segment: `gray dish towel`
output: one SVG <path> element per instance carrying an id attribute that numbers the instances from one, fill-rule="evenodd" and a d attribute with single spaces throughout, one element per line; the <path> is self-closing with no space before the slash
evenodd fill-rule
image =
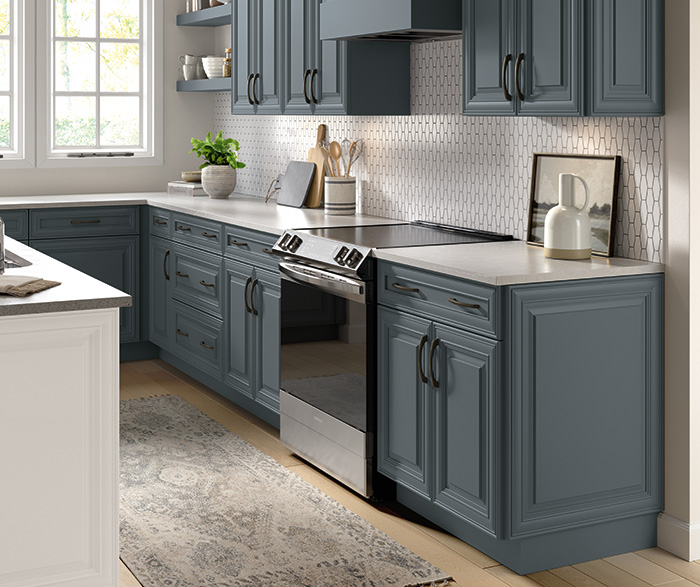
<path id="1" fill-rule="evenodd" d="M 0 294 L 3 294 L 18 297 L 23 297 L 60 285 L 60 282 L 44 280 L 40 278 L 28 276 L 6 275 L 0 275 Z"/>

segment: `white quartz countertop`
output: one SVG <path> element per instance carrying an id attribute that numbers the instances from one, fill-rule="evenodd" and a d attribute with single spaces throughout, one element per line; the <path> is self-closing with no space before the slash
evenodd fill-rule
<path id="1" fill-rule="evenodd" d="M 453 276 L 498 286 L 660 273 L 664 271 L 664 265 L 630 259 L 594 257 L 586 261 L 545 260 L 542 248 L 528 245 L 521 241 L 510 242 L 381 249 L 375 252 L 377 258 Z M 169 194 L 162 192 L 50 196 L 0 197 L 0 216 L 2 209 L 130 205 L 147 205 L 273 234 L 280 234 L 287 229 L 393 224 L 401 221 L 368 215 L 340 216 L 325 215 L 323 209 L 300 209 L 276 205 L 274 200 L 266 204 L 262 198 L 236 194 L 225 200 Z"/>
<path id="2" fill-rule="evenodd" d="M 29 267 L 9 268 L 4 271 L 8 275 L 31 276 L 62 283 L 58 286 L 24 297 L 14 297 L 0 294 L 0 317 L 7 316 L 100 309 L 131 306 L 132 302 L 131 296 L 84 274 L 46 255 L 10 238 L 6 238 L 6 249 L 32 263 Z"/>

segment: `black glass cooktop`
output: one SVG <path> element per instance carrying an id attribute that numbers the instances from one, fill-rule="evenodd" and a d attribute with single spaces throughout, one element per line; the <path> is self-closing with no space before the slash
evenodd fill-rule
<path id="1" fill-rule="evenodd" d="M 512 236 L 483 231 L 418 222 L 398 224 L 308 229 L 296 231 L 353 245 L 376 249 L 449 244 L 461 244 L 508 240 L 512 240 Z"/>

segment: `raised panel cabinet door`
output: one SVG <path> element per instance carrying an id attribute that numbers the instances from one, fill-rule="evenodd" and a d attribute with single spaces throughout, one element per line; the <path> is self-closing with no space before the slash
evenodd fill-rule
<path id="1" fill-rule="evenodd" d="M 236 0 L 233 4 L 232 10 L 231 43 L 234 53 L 232 60 L 232 85 L 231 110 L 233 114 L 251 114 L 255 112 L 255 107 L 251 92 L 256 65 L 255 44 L 255 0 Z"/>
<path id="2" fill-rule="evenodd" d="M 663 506 L 663 447 L 662 424 L 663 402 L 663 275 L 539 286 L 522 286 L 511 289 L 511 369 L 512 473 L 511 535 L 524 536 L 614 518 L 655 515 Z"/>
<path id="3" fill-rule="evenodd" d="M 282 98 L 283 38 L 283 0 L 258 0 L 256 4 L 255 33 L 257 57 L 257 66 L 252 85 L 252 95 L 259 113 L 276 114 L 282 114 Z"/>
<path id="4" fill-rule="evenodd" d="M 435 402 L 433 429 L 435 437 L 435 477 L 434 502 L 493 535 L 497 535 L 496 512 L 498 413 L 497 395 L 499 374 L 499 342 L 471 335 L 451 327 L 436 324 L 429 359 L 433 371 L 432 380 Z"/>
<path id="5" fill-rule="evenodd" d="M 381 307 L 378 311 L 378 414 L 377 435 L 378 469 L 381 473 L 425 498 L 430 498 L 429 467 L 429 449 L 431 445 L 428 428 L 430 398 L 426 375 L 430 321 Z"/>
<path id="6" fill-rule="evenodd" d="M 515 63 L 515 94 L 521 94 L 518 98 L 518 112 L 522 114 L 543 115 L 579 115 L 583 113 L 583 59 L 584 2 L 578 0 L 521 0 L 517 5 L 516 15 L 518 26 L 518 54 L 513 56 Z"/>
<path id="7" fill-rule="evenodd" d="M 171 345 L 169 324 L 170 302 L 171 249 L 172 243 L 167 240 L 152 236 L 150 242 L 150 252 L 149 256 L 150 270 L 149 305 L 148 311 L 149 321 L 149 340 L 164 349 L 169 351 Z"/>
<path id="8" fill-rule="evenodd" d="M 224 360 L 225 382 L 236 390 L 252 398 L 254 397 L 254 329 L 253 316 L 250 304 L 250 290 L 253 279 L 251 267 L 245 264 L 230 260 L 225 263 L 225 279 L 226 329 L 228 342 L 226 355 Z"/>
<path id="9" fill-rule="evenodd" d="M 91 237 L 68 239 L 36 240 L 30 241 L 30 246 L 88 275 L 132 296 L 132 307 L 120 308 L 120 343 L 139 342 L 139 326 L 138 322 L 139 310 L 139 236 L 110 236 L 108 237 Z"/>
<path id="10" fill-rule="evenodd" d="M 484 115 L 515 115 L 517 97 L 513 81 L 514 67 L 516 58 L 512 23 L 514 6 L 512 0 L 464 0 L 463 9 L 463 110 L 465 114 Z"/>
<path id="11" fill-rule="evenodd" d="M 664 114 L 664 0 L 592 0 L 591 7 L 590 41 L 592 53 L 590 79 L 590 103 L 592 115 L 611 116 L 660 116 Z"/>
<path id="12" fill-rule="evenodd" d="M 256 381 L 255 401 L 279 413 L 280 367 L 280 352 L 281 292 L 279 275 L 255 269 L 251 289 L 251 306 L 255 323 L 255 343 L 256 355 L 255 359 Z"/>
<path id="13" fill-rule="evenodd" d="M 290 114 L 312 114 L 313 108 L 309 92 L 309 84 L 312 72 L 312 45 L 311 14 L 316 4 L 315 0 L 284 0 L 285 15 L 284 19 L 285 33 L 285 57 L 284 64 L 285 88 L 284 112 Z"/>

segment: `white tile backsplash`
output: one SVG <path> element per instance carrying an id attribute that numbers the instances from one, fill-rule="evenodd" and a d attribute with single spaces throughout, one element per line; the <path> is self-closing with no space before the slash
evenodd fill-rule
<path id="1" fill-rule="evenodd" d="M 248 166 L 238 174 L 239 191 L 264 197 L 271 180 L 284 171 L 289 160 L 306 160 L 308 149 L 314 146 L 317 124 L 327 123 L 330 139 L 364 138 L 366 150 L 354 170 L 362 185 L 360 208 L 365 213 L 405 220 L 419 219 L 509 233 L 525 239 L 533 152 L 622 155 L 622 182 L 616 231 L 616 255 L 659 262 L 663 260 L 663 118 L 469 117 L 461 115 L 462 87 L 461 41 L 444 41 L 412 45 L 412 116 L 397 117 L 231 116 L 229 93 L 215 95 L 215 126 L 241 142 L 241 158 Z"/>

